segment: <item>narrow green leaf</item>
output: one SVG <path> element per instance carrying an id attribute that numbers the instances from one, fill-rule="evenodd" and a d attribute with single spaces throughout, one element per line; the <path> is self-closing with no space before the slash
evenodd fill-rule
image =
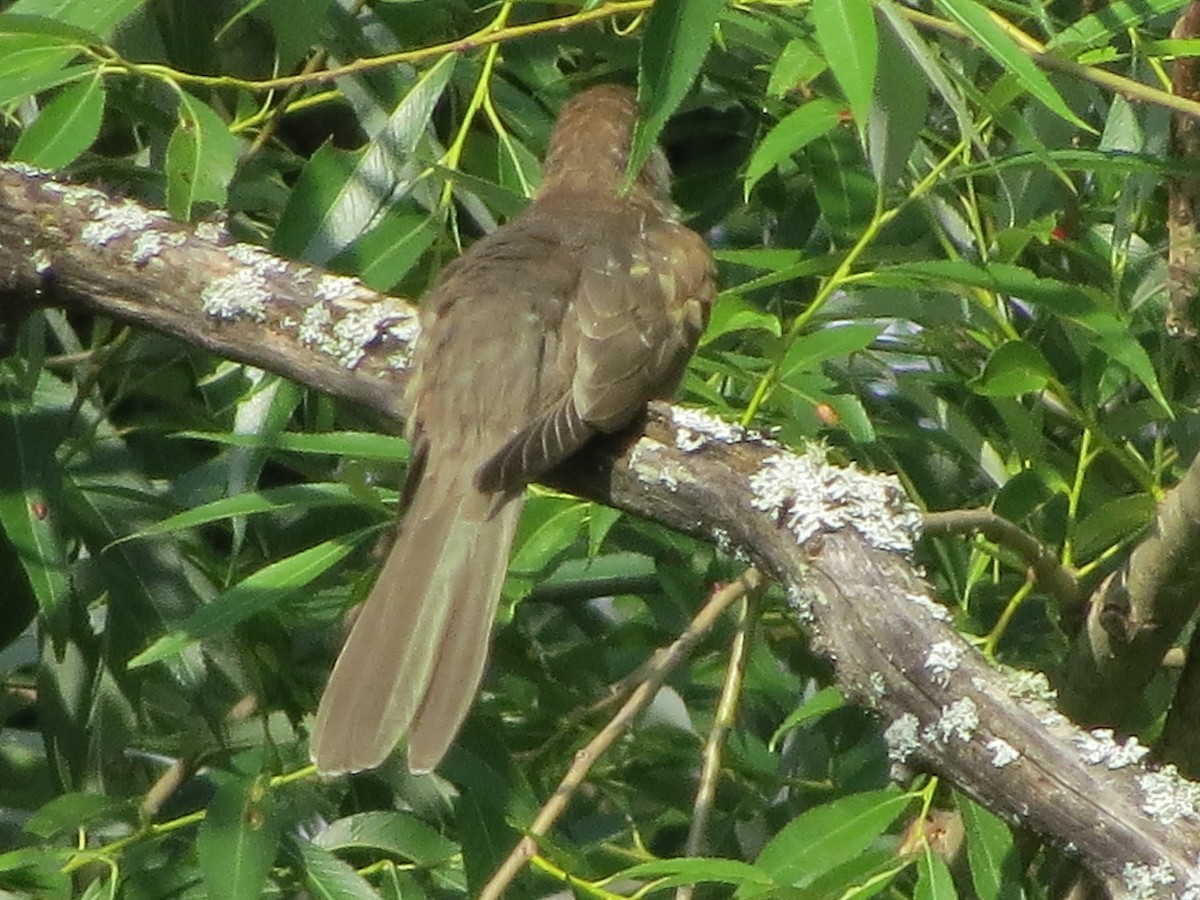
<path id="1" fill-rule="evenodd" d="M 872 93 L 876 79 L 878 48 L 876 25 L 870 0 L 813 0 L 810 13 L 817 40 L 821 46 L 826 60 L 849 103 L 856 122 L 861 129 L 866 123 L 871 109 Z"/>
<path id="2" fill-rule="evenodd" d="M 189 616 L 171 633 L 160 638 L 129 661 L 128 668 L 142 667 L 175 655 L 193 643 L 223 632 L 253 615 L 269 610 L 300 588 L 304 587 L 342 560 L 366 539 L 377 533 L 378 528 L 368 528 L 329 540 L 260 569 Z"/>
<path id="3" fill-rule="evenodd" d="M 727 291 L 719 295 L 711 313 L 706 331 L 701 339 L 701 347 L 708 344 L 727 334 L 745 331 L 759 330 L 768 332 L 778 338 L 782 332 L 778 316 L 764 311 L 754 306 L 737 293 Z"/>
<path id="4" fill-rule="evenodd" d="M 264 894 L 264 888 L 276 855 L 281 831 L 281 823 L 276 813 L 273 799 L 267 791 L 263 779 L 259 777 L 246 780 L 231 780 L 221 785 L 209 806 L 196 838 L 196 849 L 203 878 L 209 897 L 225 900 L 259 900 Z"/>
<path id="5" fill-rule="evenodd" d="M 412 814 L 405 812 L 392 810 L 357 813 L 332 822 L 315 836 L 314 844 L 331 851 L 358 848 L 384 852 L 426 867 L 436 866 L 454 857 L 459 851 L 458 846 Z"/>
<path id="6" fill-rule="evenodd" d="M 936 0 L 936 5 L 963 27 L 972 38 L 999 64 L 1015 76 L 1023 89 L 1032 95 L 1048 108 L 1072 124 L 1088 131 L 1094 131 L 1090 126 L 1073 113 L 1046 76 L 1003 29 L 988 9 L 976 0 Z"/>
<path id="7" fill-rule="evenodd" d="M 64 84 L 94 76 L 96 69 L 95 64 L 83 64 L 63 68 L 73 52 L 52 50 L 57 57 L 45 55 L 40 49 L 30 51 L 20 59 L 9 60 L 14 64 L 20 64 L 21 68 L 0 74 L 0 104 L 7 104 Z M 0 70 L 5 66 L 5 59 L 0 55 Z M 0 54 L 4 51 L 0 45 Z"/>
<path id="8" fill-rule="evenodd" d="M 918 878 L 912 900 L 957 900 L 958 897 L 950 871 L 943 860 L 926 847 L 918 863 Z"/>
<path id="9" fill-rule="evenodd" d="M 708 52 L 716 22 L 725 6 L 725 0 L 658 0 L 651 9 L 643 29 L 639 59 L 638 98 L 642 113 L 634 134 L 628 168 L 628 178 L 632 182 L 654 150 L 664 126 L 683 100 Z"/>
<path id="10" fill-rule="evenodd" d="M 42 619 L 56 648 L 61 649 L 66 638 L 70 585 L 68 580 L 66 547 L 57 527 L 61 489 L 61 475 L 56 458 L 58 437 L 62 432 L 58 414 L 15 396 L 16 387 L 0 378 L 0 461 L 0 525 L 16 550 L 22 568 L 37 599 Z"/>
<path id="11" fill-rule="evenodd" d="M 1047 49 L 1061 52 L 1074 56 L 1090 48 L 1107 43 L 1118 37 L 1123 37 L 1128 29 L 1135 28 L 1145 21 L 1172 13 L 1187 5 L 1187 0 L 1116 0 L 1097 12 L 1092 13 L 1071 23 L 1048 42 Z M 1142 52 L 1152 54 L 1157 52 L 1145 47 Z"/>
<path id="12" fill-rule="evenodd" d="M 972 881 L 980 900 L 1014 900 L 1023 896 L 1020 886 L 1021 865 L 1012 835 L 1008 827 L 996 816 L 962 794 L 957 794 L 957 802 L 964 824 Z"/>
<path id="13" fill-rule="evenodd" d="M 323 185 L 320 194 L 295 191 L 284 218 L 296 207 L 294 214 L 303 217 L 290 226 L 305 229 L 305 240 L 298 254 L 313 263 L 326 263 L 372 227 L 382 213 L 409 193 L 425 166 L 415 164 L 417 146 L 426 134 L 431 117 L 449 82 L 457 61 L 457 54 L 446 54 L 420 76 L 389 116 L 387 123 L 372 139 L 365 152 L 359 155 L 347 175 L 336 182 L 337 188 L 330 193 L 328 185 Z"/>
<path id="14" fill-rule="evenodd" d="M 808 41 L 796 37 L 787 43 L 772 67 L 766 94 L 773 97 L 781 97 L 793 90 L 810 82 L 822 73 L 828 66 L 825 60 L 811 49 Z"/>
<path id="15" fill-rule="evenodd" d="M 820 137 L 805 148 L 804 157 L 819 207 L 831 234 L 836 242 L 849 244 L 857 240 L 874 214 L 878 190 L 874 179 L 866 172 L 859 143 L 851 132 L 839 129 L 831 131 Z"/>
<path id="16" fill-rule="evenodd" d="M 871 99 L 869 118 L 865 121 L 868 155 L 875 179 L 881 188 L 888 188 L 902 175 L 924 124 L 929 105 L 929 94 L 919 69 L 891 29 L 884 29 L 879 36 L 878 73 Z"/>
<path id="17" fill-rule="evenodd" d="M 788 715 L 772 736 L 768 746 L 771 752 L 775 752 L 778 741 L 789 732 L 801 725 L 819 718 L 845 706 L 845 700 L 838 688 L 832 685 L 821 689 Z"/>
<path id="18" fill-rule="evenodd" d="M 776 166 L 813 141 L 826 134 L 837 126 L 839 119 L 839 105 L 827 98 L 818 98 L 807 102 L 781 119 L 762 139 L 750 157 L 745 178 L 744 195 L 748 198 L 756 183 Z"/>
<path id="19" fill-rule="evenodd" d="M 892 33 L 903 46 L 914 63 L 919 67 L 925 78 L 954 114 L 962 141 L 969 142 L 975 138 L 973 123 L 966 101 L 961 92 L 949 78 L 943 68 L 943 62 L 936 52 L 902 13 L 892 0 L 874 0 L 876 8 L 886 20 Z"/>
<path id="20" fill-rule="evenodd" d="M 1014 397 L 1042 390 L 1054 378 L 1054 369 L 1037 348 L 1022 340 L 1012 340 L 1002 344 L 992 352 L 981 375 L 971 386 L 979 393 L 987 396 Z"/>
<path id="21" fill-rule="evenodd" d="M 682 857 L 654 861 L 636 865 L 619 873 L 615 877 L 641 880 L 654 879 L 654 888 L 659 890 L 682 885 L 696 885 L 706 883 L 726 884 L 745 889 L 753 889 L 759 887 L 774 887 L 772 879 L 757 866 L 736 860 L 705 857 Z"/>
<path id="22" fill-rule="evenodd" d="M 47 169 L 59 169 L 74 161 L 94 142 L 99 132 L 105 104 L 105 92 L 103 78 L 98 74 L 91 79 L 72 85 L 61 92 L 42 110 L 35 121 L 22 133 L 12 152 L 12 158 Z"/>
<path id="23" fill-rule="evenodd" d="M 351 866 L 317 844 L 297 838 L 291 844 L 301 863 L 301 870 L 311 896 L 317 900 L 378 900 L 380 894 Z"/>
<path id="24" fill-rule="evenodd" d="M 872 323 L 868 324 L 855 324 L 824 328 L 805 334 L 794 340 L 780 364 L 780 379 L 786 379 L 797 371 L 814 368 L 822 362 L 831 359 L 839 358 L 864 349 L 884 330 L 885 324 Z"/>
<path id="25" fill-rule="evenodd" d="M 230 446 L 264 448 L 286 452 L 356 457 L 361 459 L 400 463 L 409 460 L 408 442 L 402 437 L 371 432 L 339 431 L 308 433 L 288 432 L 271 435 L 268 442 L 258 435 L 242 435 L 223 432 L 182 431 L 172 434 L 174 438 L 202 440 Z"/>
<path id="26" fill-rule="evenodd" d="M 5 12 L 16 15 L 51 18 L 70 26 L 74 26 L 106 39 L 110 38 L 116 26 L 144 4 L 148 0 L 105 0 L 101 2 L 94 0 L 17 0 Z"/>
<path id="27" fill-rule="evenodd" d="M 345 484 L 311 483 L 247 492 L 201 505 L 164 519 L 127 536 L 116 543 L 173 533 L 215 522 L 251 515 L 280 512 L 289 509 L 309 510 L 331 506 L 358 505 L 361 501 L 358 494 Z"/>
<path id="28" fill-rule="evenodd" d="M 767 844 L 758 857 L 757 866 L 781 885 L 802 887 L 842 863 L 859 855 L 891 824 L 910 803 L 911 797 L 889 788 L 883 790 L 849 795 L 804 813 L 785 826 Z"/>
<path id="29" fill-rule="evenodd" d="M 230 133 L 227 125 L 210 106 L 183 92 L 180 96 L 179 122 L 168 144 L 166 160 L 167 206 L 172 215 L 181 220 L 191 220 L 197 204 L 206 203 L 219 207 L 225 203 L 229 184 L 236 170 L 238 147 L 236 138 Z"/>
<path id="30" fill-rule="evenodd" d="M 1157 508 L 1154 498 L 1145 492 L 1125 497 L 1117 497 L 1103 504 L 1080 521 L 1074 533 L 1073 542 L 1076 561 L 1083 562 L 1095 559 L 1118 543 L 1150 525 L 1154 520 Z"/>
<path id="31" fill-rule="evenodd" d="M 0 16 L 0 35 L 23 35 L 36 36 L 50 44 L 84 47 L 103 44 L 103 38 L 95 32 L 48 16 L 4 12 Z M 23 4 L 17 4 L 9 9 L 16 9 Z"/>

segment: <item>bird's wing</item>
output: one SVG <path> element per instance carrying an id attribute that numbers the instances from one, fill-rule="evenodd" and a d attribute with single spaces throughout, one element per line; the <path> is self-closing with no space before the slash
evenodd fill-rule
<path id="1" fill-rule="evenodd" d="M 510 489 L 533 480 L 574 453 L 595 434 L 616 432 L 630 423 L 650 399 L 672 393 L 705 322 L 713 291 L 712 259 L 702 241 L 691 232 L 670 222 L 664 222 L 651 232 L 634 229 L 635 240 L 597 244 L 584 251 L 578 285 L 566 310 L 560 343 L 571 371 L 559 395 L 546 399 L 545 411 L 506 443 L 477 473 L 476 482 L 483 491 Z"/>

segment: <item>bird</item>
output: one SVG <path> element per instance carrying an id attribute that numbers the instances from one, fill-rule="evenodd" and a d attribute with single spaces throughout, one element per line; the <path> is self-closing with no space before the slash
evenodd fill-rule
<path id="1" fill-rule="evenodd" d="M 406 400 L 412 459 L 400 529 L 380 574 L 353 624 L 320 699 L 310 741 L 310 756 L 321 774 L 353 773 L 378 767 L 406 739 L 407 765 L 414 774 L 434 771 L 450 747 L 478 692 L 525 487 L 569 458 L 596 436 L 620 432 L 634 422 L 650 400 L 673 394 L 708 319 L 715 292 L 715 266 L 705 240 L 683 224 L 670 196 L 670 168 L 657 146 L 631 183 L 625 180 L 639 108 L 633 89 L 606 83 L 580 92 L 564 103 L 550 136 L 536 196 L 523 212 L 478 241 L 444 269 L 419 304 L 420 337 Z"/>

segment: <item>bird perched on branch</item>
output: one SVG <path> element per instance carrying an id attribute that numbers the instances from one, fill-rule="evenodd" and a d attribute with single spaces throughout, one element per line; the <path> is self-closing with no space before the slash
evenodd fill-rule
<path id="1" fill-rule="evenodd" d="M 409 433 L 414 451 L 408 505 L 397 540 L 341 651 L 318 708 L 310 755 L 322 773 L 352 772 L 375 767 L 407 736 L 408 767 L 415 772 L 430 771 L 440 762 L 471 706 L 484 670 L 491 630 L 526 485 L 569 457 L 595 435 L 623 430 L 640 414 L 648 400 L 672 394 L 707 319 L 714 292 L 714 266 L 704 240 L 681 224 L 669 194 L 669 168 L 657 149 L 627 191 L 622 192 L 638 108 L 632 90 L 600 85 L 566 102 L 551 136 L 537 198 L 521 215 L 474 245 L 447 268 L 420 305 L 421 334 L 411 383 Z"/>

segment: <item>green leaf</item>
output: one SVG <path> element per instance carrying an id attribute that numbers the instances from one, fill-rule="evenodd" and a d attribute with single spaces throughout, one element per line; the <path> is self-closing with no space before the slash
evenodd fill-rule
<path id="1" fill-rule="evenodd" d="M 177 654 L 193 643 L 224 632 L 253 615 L 269 610 L 340 562 L 365 540 L 377 533 L 378 528 L 368 528 L 335 538 L 263 567 L 188 617 L 171 633 L 160 638 L 128 662 L 129 669 L 146 666 Z"/>
<path id="2" fill-rule="evenodd" d="M 41 112 L 36 120 L 22 134 L 12 152 L 12 158 L 48 169 L 59 169 L 74 161 L 94 142 L 99 132 L 105 104 L 105 91 L 102 77 L 97 75 L 91 79 L 72 85 L 61 92 Z"/>
<path id="3" fill-rule="evenodd" d="M 239 517 L 295 509 L 309 510 L 340 505 L 357 505 L 361 502 L 358 493 L 344 484 L 312 483 L 248 492 L 210 502 L 179 513 L 129 535 L 121 541 L 158 536 L 177 532 L 207 524 Z"/>
<path id="4" fill-rule="evenodd" d="M 0 374 L 0 461 L 0 525 L 17 552 L 21 565 L 37 599 L 43 622 L 56 648 L 61 649 L 65 640 L 70 596 L 66 548 L 57 526 L 61 493 L 61 475 L 56 458 L 57 442 L 62 433 L 61 409 L 41 406 L 37 401 L 17 397 L 17 388 Z"/>
<path id="5" fill-rule="evenodd" d="M 285 219 L 291 214 L 290 229 L 300 229 L 300 233 L 288 237 L 286 246 L 293 246 L 304 238 L 297 255 L 317 264 L 326 263 L 374 226 L 384 212 L 409 194 L 425 168 L 417 158 L 417 148 L 426 135 L 433 114 L 450 81 L 458 58 L 456 54 L 446 54 L 419 76 L 388 118 L 386 125 L 378 132 L 342 178 L 319 186 L 318 190 L 301 191 L 299 184 L 290 201 Z M 276 247 L 285 246 L 277 235 Z"/>
<path id="6" fill-rule="evenodd" d="M 238 147 L 237 141 L 226 124 L 211 107 L 185 92 L 180 94 L 179 122 L 168 144 L 165 167 L 167 183 L 167 207 L 173 216 L 184 221 L 192 219 L 197 204 L 205 203 L 220 207 L 225 203 L 229 184 L 236 170 Z"/>
<path id="7" fill-rule="evenodd" d="M 1153 523 L 1157 510 L 1157 506 L 1153 497 L 1145 492 L 1125 497 L 1118 497 L 1108 501 L 1087 515 L 1078 523 L 1074 535 L 1075 560 L 1083 562 L 1095 559 L 1117 544 Z"/>
<path id="8" fill-rule="evenodd" d="M 726 291 L 719 294 L 713 307 L 706 330 L 701 338 L 700 345 L 704 346 L 727 334 L 745 331 L 761 330 L 778 337 L 782 334 L 778 316 L 764 311 L 751 304 L 740 295 L 731 291 Z"/>
<path id="9" fill-rule="evenodd" d="M 873 342 L 887 325 L 881 323 L 843 325 L 823 328 L 802 335 L 792 342 L 779 366 L 779 380 L 785 380 L 797 372 L 815 369 L 822 362 L 832 359 L 844 357 L 863 350 Z"/>
<path id="10" fill-rule="evenodd" d="M 747 168 L 745 179 L 744 196 L 748 199 L 754 187 L 761 178 L 789 157 L 836 127 L 839 120 L 839 105 L 827 98 L 818 98 L 809 101 L 787 115 L 768 131 L 752 153 Z"/>
<path id="11" fill-rule="evenodd" d="M 1053 379 L 1055 374 L 1051 365 L 1037 348 L 1023 340 L 1011 340 L 1002 344 L 991 353 L 981 376 L 971 384 L 975 391 L 986 396 L 1014 397 L 1043 390 Z"/>
<path id="12" fill-rule="evenodd" d="M 433 215 L 407 212 L 398 207 L 384 211 L 381 221 L 367 233 L 362 235 L 333 259 L 329 266 L 336 271 L 357 273 L 363 282 L 376 290 L 385 291 L 394 287 L 412 268 L 439 236 L 438 219 Z"/>
<path id="13" fill-rule="evenodd" d="M 196 837 L 196 849 L 208 897 L 226 900 L 258 900 L 263 896 L 267 878 L 274 862 L 281 831 L 281 823 L 276 813 L 273 799 L 267 791 L 264 778 L 232 779 L 219 786 Z"/>
<path id="14" fill-rule="evenodd" d="M 871 109 L 873 87 L 875 83 L 879 50 L 874 15 L 870 0 L 813 0 L 809 14 L 825 58 L 850 105 L 856 122 L 861 129 L 867 121 Z"/>
<path id="15" fill-rule="evenodd" d="M 797 88 L 810 82 L 827 69 L 827 62 L 814 52 L 807 41 L 795 37 L 787 43 L 772 67 L 767 90 L 768 96 L 780 97 Z"/>
<path id="16" fill-rule="evenodd" d="M 1073 113 L 1046 76 L 1003 29 L 989 9 L 976 0 L 935 0 L 935 4 L 961 25 L 968 34 L 998 63 L 1014 75 L 1023 89 L 1032 95 L 1048 108 L 1075 126 L 1093 132 L 1090 126 Z"/>
<path id="17" fill-rule="evenodd" d="M 929 105 L 929 95 L 920 71 L 892 31 L 886 28 L 879 35 L 878 73 L 872 95 L 866 130 L 868 155 L 874 176 L 881 189 L 890 186 L 902 175 L 924 124 Z"/>
<path id="18" fill-rule="evenodd" d="M 1101 11 L 1091 13 L 1073 22 L 1053 37 L 1046 45 L 1047 49 L 1074 56 L 1090 48 L 1110 42 L 1115 37 L 1124 35 L 1128 29 L 1134 28 L 1148 20 L 1169 14 L 1187 5 L 1187 0 L 1116 0 Z M 1157 55 L 1157 51 L 1152 51 L 1148 47 L 1142 52 Z"/>
<path id="19" fill-rule="evenodd" d="M 767 746 L 774 753 L 779 740 L 792 730 L 845 706 L 845 699 L 836 686 L 831 685 L 819 690 L 788 715 L 772 736 Z"/>
<path id="20" fill-rule="evenodd" d="M 292 841 L 293 852 L 299 856 L 304 879 L 311 896 L 317 900 L 378 900 L 380 895 L 356 870 L 321 846 L 297 838 Z"/>
<path id="21" fill-rule="evenodd" d="M 103 795 L 79 792 L 68 792 L 55 797 L 38 809 L 24 825 L 24 832 L 44 839 L 82 827 L 120 810 L 121 806 Z"/>
<path id="22" fill-rule="evenodd" d="M 926 846 L 918 862 L 918 877 L 912 900 L 957 900 L 957 895 L 952 876 L 944 861 Z"/>
<path id="23" fill-rule="evenodd" d="M 654 878 L 654 889 L 660 890 L 681 885 L 693 885 L 707 883 L 726 884 L 743 888 L 774 887 L 774 882 L 759 867 L 736 860 L 701 857 L 694 858 L 680 857 L 639 864 L 622 871 L 613 877 L 641 880 Z"/>
<path id="24" fill-rule="evenodd" d="M 302 454 L 324 454 L 398 463 L 407 462 L 409 458 L 409 444 L 403 437 L 372 432 L 340 431 L 311 433 L 291 432 L 272 434 L 267 441 L 260 435 L 244 435 L 225 432 L 179 431 L 171 437 L 207 441 L 230 446 L 262 448 Z"/>
<path id="25" fill-rule="evenodd" d="M 578 539 L 588 517 L 588 504 L 576 500 L 557 497 L 533 497 L 527 501 L 522 523 L 509 566 L 509 571 L 516 574 L 534 574 L 544 571 L 551 562 Z"/>
<path id="26" fill-rule="evenodd" d="M 957 794 L 957 802 L 964 824 L 972 881 L 980 900 L 1015 900 L 1024 895 L 1020 887 L 1022 866 L 1010 830 L 1000 819 L 978 804 L 961 794 Z"/>
<path id="27" fill-rule="evenodd" d="M 848 244 L 856 241 L 874 214 L 878 191 L 874 179 L 864 171 L 860 147 L 849 131 L 833 130 L 822 136 L 805 148 L 804 157 L 821 213 L 835 241 Z"/>
<path id="28" fill-rule="evenodd" d="M 369 811 L 348 816 L 334 821 L 314 837 L 314 844 L 331 851 L 359 848 L 384 852 L 426 867 L 436 866 L 449 860 L 459 852 L 458 846 L 410 813 L 398 811 Z"/>
<path id="29" fill-rule="evenodd" d="M 949 78 L 943 68 L 941 59 L 904 15 L 892 0 L 874 0 L 876 8 L 886 20 L 892 34 L 904 48 L 913 62 L 918 66 L 925 78 L 954 114 L 962 141 L 971 142 L 974 137 L 974 128 L 968 106 L 962 93 Z"/>
<path id="30" fill-rule="evenodd" d="M 94 0 L 17 0 L 5 12 L 14 16 L 45 17 L 82 30 L 92 35 L 98 35 L 105 39 L 110 38 L 117 25 L 145 4 L 148 0 L 105 0 L 101 2 Z"/>
<path id="31" fill-rule="evenodd" d="M 889 789 L 849 795 L 810 810 L 790 822 L 771 839 L 759 855 L 757 865 L 780 885 L 802 887 L 842 863 L 859 855 L 888 828 L 910 803 L 911 796 Z"/>
<path id="32" fill-rule="evenodd" d="M 649 158 L 667 121 L 683 100 L 708 52 L 715 25 L 726 4 L 724 0 L 659 0 L 651 8 L 642 32 L 638 74 L 638 98 L 642 114 L 636 127 L 630 153 L 627 178 L 631 184 Z"/>
<path id="33" fill-rule="evenodd" d="M 24 35 L 35 36 L 44 40 L 47 46 L 51 45 L 84 47 L 103 44 L 104 39 L 96 32 L 47 16 L 14 13 L 8 12 L 0 14 L 0 36 L 11 35 Z M 17 4 L 13 9 L 22 4 Z"/>

